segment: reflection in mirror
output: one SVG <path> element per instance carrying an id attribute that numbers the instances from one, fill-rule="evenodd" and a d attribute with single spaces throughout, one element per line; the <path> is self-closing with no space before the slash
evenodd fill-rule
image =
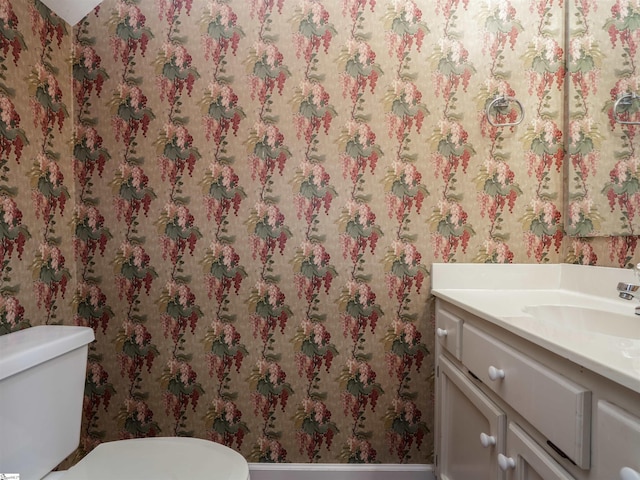
<path id="1" fill-rule="evenodd" d="M 627 2 L 622 9 L 618 0 L 601 0 L 593 1 L 569 0 L 567 7 L 569 37 L 568 41 L 567 60 L 570 79 L 567 83 L 568 91 L 567 173 L 568 193 L 568 209 L 566 228 L 568 234 L 578 236 L 623 236 L 640 234 L 640 75 L 640 55 L 637 50 L 640 43 L 640 6 Z"/>

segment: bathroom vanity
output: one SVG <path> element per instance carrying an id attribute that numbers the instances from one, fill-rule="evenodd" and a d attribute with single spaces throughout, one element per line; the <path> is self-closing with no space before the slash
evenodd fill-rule
<path id="1" fill-rule="evenodd" d="M 637 300 L 626 301 L 617 297 L 617 282 L 637 283 L 631 270 L 573 265 L 522 265 L 434 264 L 432 272 L 432 292 L 436 299 L 436 442 L 435 465 L 438 478 L 444 480 L 527 480 L 531 479 L 640 480 L 640 316 L 633 315 Z"/>

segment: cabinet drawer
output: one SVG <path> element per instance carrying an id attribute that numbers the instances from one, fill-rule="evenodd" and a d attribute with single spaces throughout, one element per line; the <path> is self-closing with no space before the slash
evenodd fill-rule
<path id="1" fill-rule="evenodd" d="M 468 324 L 463 325 L 462 360 L 469 370 L 517 411 L 543 435 L 581 468 L 590 468 L 590 446 L 591 392 L 491 336 Z"/>
<path id="2" fill-rule="evenodd" d="M 602 400 L 597 403 L 596 420 L 596 443 L 594 451 L 594 469 L 597 473 L 594 478 L 599 478 L 616 480 L 622 478 L 619 473 L 625 468 L 640 475 L 640 419 L 615 405 Z"/>
<path id="3" fill-rule="evenodd" d="M 501 469 L 510 473 L 507 479 L 533 479 L 556 480 L 574 480 L 574 478 L 541 448 L 524 430 L 514 423 L 509 423 L 507 434 L 507 454 L 499 457 L 498 461 Z"/>
<path id="4" fill-rule="evenodd" d="M 438 308 L 436 314 L 436 337 L 438 342 L 456 358 L 460 361 L 461 357 L 462 338 L 461 334 L 463 321 L 453 314 L 445 310 Z"/>

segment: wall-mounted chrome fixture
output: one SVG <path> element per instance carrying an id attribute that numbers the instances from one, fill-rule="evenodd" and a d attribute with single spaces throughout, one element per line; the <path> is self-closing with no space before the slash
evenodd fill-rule
<path id="1" fill-rule="evenodd" d="M 630 106 L 636 101 L 640 102 L 640 95 L 633 92 L 620 93 L 613 107 L 613 118 L 615 122 L 620 124 L 627 125 L 640 125 L 640 121 L 635 121 L 623 120 L 619 115 L 619 111 L 622 106 L 623 108 L 623 113 L 627 111 Z"/>
<path id="2" fill-rule="evenodd" d="M 515 98 L 501 95 L 496 95 L 492 101 L 486 105 L 486 114 L 487 120 L 490 125 L 494 127 L 509 127 L 518 125 L 524 120 L 524 109 L 520 101 Z M 511 103 L 515 104 L 518 111 L 518 117 L 512 122 L 502 123 L 493 120 L 492 116 L 499 114 L 506 114 Z"/>

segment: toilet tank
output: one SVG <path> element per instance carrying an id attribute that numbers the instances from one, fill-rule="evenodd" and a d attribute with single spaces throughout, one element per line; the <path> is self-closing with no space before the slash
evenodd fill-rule
<path id="1" fill-rule="evenodd" d="M 88 327 L 57 326 L 38 326 L 0 336 L 0 473 L 19 473 L 21 480 L 40 480 L 76 449 L 79 442 L 88 345 L 94 338 L 94 331 Z"/>

